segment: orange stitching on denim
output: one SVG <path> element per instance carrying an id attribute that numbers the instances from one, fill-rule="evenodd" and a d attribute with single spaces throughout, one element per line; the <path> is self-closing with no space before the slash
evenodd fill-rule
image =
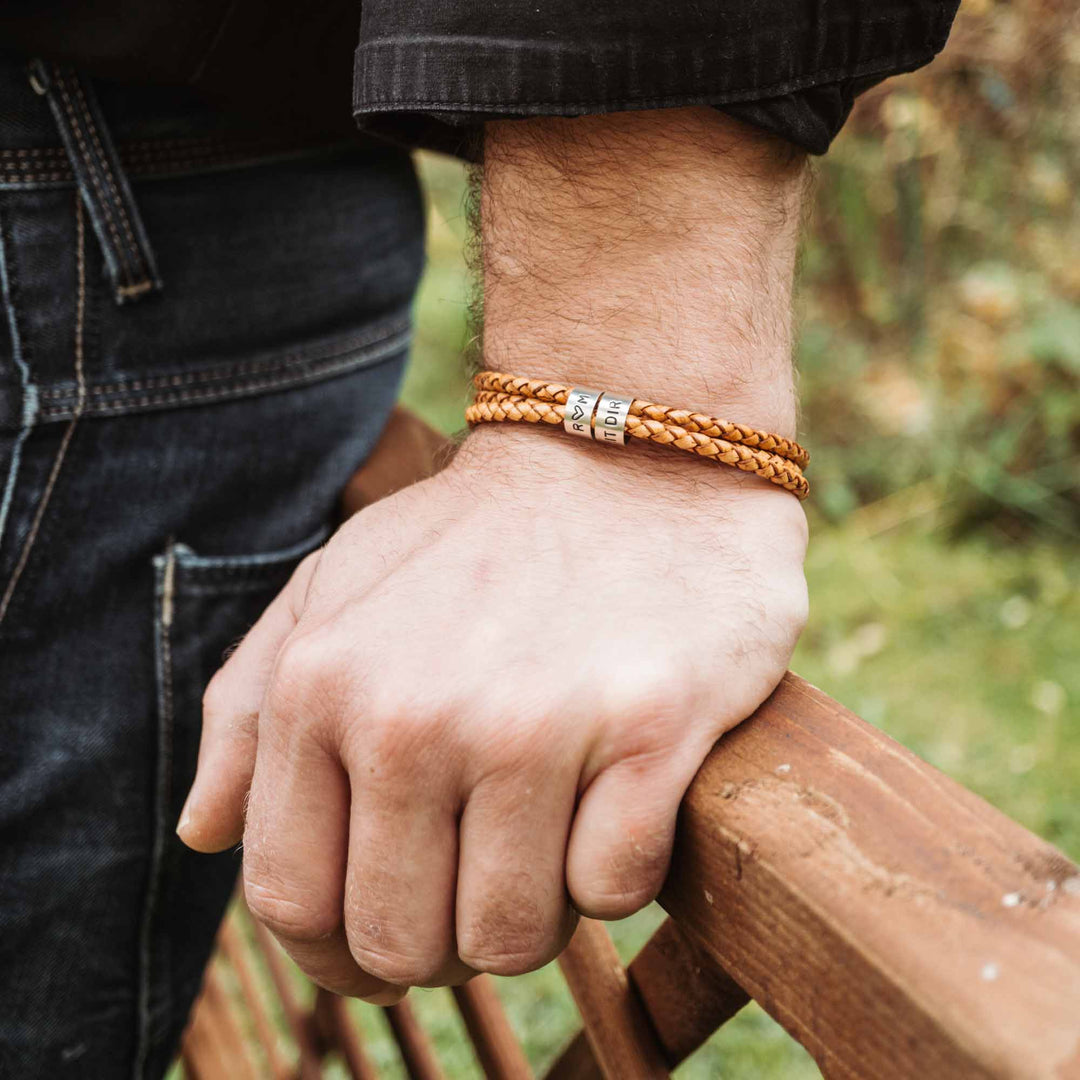
<path id="1" fill-rule="evenodd" d="M 7 160 L 29 158 L 56 158 L 61 159 L 65 157 L 66 153 L 63 147 L 47 147 L 45 148 L 20 148 L 16 149 L 10 148 L 0 149 L 0 159 Z"/>
<path id="2" fill-rule="evenodd" d="M 86 415 L 102 416 L 121 415 L 139 409 L 206 403 L 249 395 L 257 392 L 311 384 L 356 369 L 362 368 L 376 361 L 366 357 L 350 357 L 334 363 L 328 363 L 316 369 L 279 375 L 270 379 L 243 381 L 227 386 L 189 392 L 166 392 L 145 395 L 134 399 L 125 399 L 112 403 L 91 403 L 86 410 Z M 41 420 L 60 419 L 69 413 L 64 405 L 53 405 L 40 410 Z"/>
<path id="3" fill-rule="evenodd" d="M 20 173 L 0 174 L 0 183 L 48 183 L 64 181 L 69 182 L 74 182 L 74 174 L 70 171 L 45 174 Z"/>
<path id="4" fill-rule="evenodd" d="M 357 351 L 372 345 L 389 343 L 407 331 L 411 322 L 406 316 L 383 322 L 365 332 L 349 337 L 347 341 L 281 358 L 258 359 L 238 362 L 216 369 L 165 374 L 90 386 L 88 391 L 91 396 L 107 396 L 135 391 L 180 388 L 201 382 L 218 381 L 246 375 L 268 375 L 274 372 L 287 371 L 302 365 L 317 365 L 344 359 Z M 65 397 L 71 392 L 63 387 L 43 387 L 39 395 L 43 399 Z"/>

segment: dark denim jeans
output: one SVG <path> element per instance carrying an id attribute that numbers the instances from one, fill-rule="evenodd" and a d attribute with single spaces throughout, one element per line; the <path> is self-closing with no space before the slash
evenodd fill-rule
<path id="1" fill-rule="evenodd" d="M 23 64 L 0 63 L 0 783 L 0 1077 L 158 1078 L 168 1067 L 237 874 L 238 855 L 198 856 L 179 844 L 173 829 L 195 769 L 202 690 L 227 649 L 248 629 L 302 556 L 322 541 L 333 524 L 338 492 L 374 444 L 396 395 L 408 338 L 409 306 L 423 258 L 422 212 L 410 160 L 400 151 L 355 147 L 292 148 L 230 128 L 226 120 L 176 93 L 110 90 L 58 68 L 40 69 L 33 90 Z"/>

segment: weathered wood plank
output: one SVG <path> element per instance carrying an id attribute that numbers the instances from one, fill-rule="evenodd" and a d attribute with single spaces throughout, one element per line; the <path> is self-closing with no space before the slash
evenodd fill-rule
<path id="1" fill-rule="evenodd" d="M 239 982 L 242 997 L 253 1021 L 260 1049 L 266 1059 L 266 1065 L 269 1074 L 266 1080 L 283 1080 L 291 1074 L 280 1053 L 272 1022 L 264 1006 L 260 992 L 250 968 L 248 952 L 237 928 L 238 913 L 233 911 L 228 914 L 219 934 L 218 946 L 221 953 L 229 963 Z"/>
<path id="2" fill-rule="evenodd" d="M 665 1080 L 668 1075 L 655 1034 L 603 923 L 582 918 L 570 943 L 558 959 L 583 1021 L 586 1035 L 602 1074 L 609 1080 Z"/>
<path id="3" fill-rule="evenodd" d="M 407 1000 L 403 999 L 396 1004 L 385 1008 L 384 1012 L 402 1057 L 407 1072 L 411 1080 L 443 1080 L 444 1074 L 426 1035 L 416 1019 Z"/>
<path id="4" fill-rule="evenodd" d="M 321 1073 L 321 1040 L 315 1028 L 312 1016 L 302 1008 L 293 991 L 283 952 L 269 930 L 257 920 L 253 920 L 255 938 L 270 975 L 286 1021 L 296 1042 L 299 1056 L 298 1071 L 299 1080 L 319 1080 Z"/>
<path id="5" fill-rule="evenodd" d="M 717 964 L 708 952 L 689 939 L 672 919 L 667 919 L 641 949 L 628 968 L 629 979 L 635 987 L 654 1030 L 667 1065 L 673 1069 L 700 1046 L 723 1024 L 748 1003 L 750 997 Z M 585 1034 L 581 1030 L 565 1048 L 547 1074 L 550 1080 L 599 1080 L 601 1074 Z"/>
<path id="6" fill-rule="evenodd" d="M 668 1066 L 673 1068 L 691 1054 L 717 1030 L 748 1003 L 749 996 L 716 962 L 709 953 L 685 934 L 672 919 L 668 919 L 658 929 L 630 964 L 629 973 L 660 1041 Z"/>
<path id="7" fill-rule="evenodd" d="M 696 778 L 682 807 L 673 866 L 660 901 L 686 931 L 812 1053 L 829 1076 L 1051 1078 L 1080 1078 L 1080 873 L 1066 857 L 798 678 L 789 674 L 756 715 L 721 739 Z"/>
<path id="8" fill-rule="evenodd" d="M 215 968 L 212 964 L 205 975 L 202 993 L 196 1003 L 182 1042 L 181 1056 L 186 1080 L 256 1080 L 257 1072 L 248 1052 L 243 1035 Z"/>
<path id="9" fill-rule="evenodd" d="M 364 1051 L 357 1024 L 349 1015 L 346 999 L 320 988 L 317 993 L 314 1014 L 325 1043 L 341 1055 L 348 1075 L 354 1080 L 378 1080 L 378 1074 Z"/>
<path id="10" fill-rule="evenodd" d="M 487 1080 L 532 1080 L 532 1073 L 524 1053 L 514 1034 L 497 995 L 491 976 L 479 975 L 464 984 L 453 987 L 453 994 Z"/>

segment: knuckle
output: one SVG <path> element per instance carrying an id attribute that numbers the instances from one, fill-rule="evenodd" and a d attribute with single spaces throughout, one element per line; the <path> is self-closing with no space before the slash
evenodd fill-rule
<path id="1" fill-rule="evenodd" d="M 366 972 L 383 982 L 398 986 L 410 986 L 427 985 L 436 982 L 439 972 L 446 966 L 441 958 L 410 955 L 407 951 L 378 946 L 369 941 L 363 942 L 356 940 L 355 935 L 349 934 L 350 952 L 358 965 Z"/>
<path id="2" fill-rule="evenodd" d="M 684 658 L 668 647 L 643 650 L 634 663 L 623 666 L 600 690 L 601 698 L 606 714 L 621 719 L 628 716 L 650 719 L 661 719 L 682 712 L 684 690 L 690 683 L 690 666 Z"/>
<path id="3" fill-rule="evenodd" d="M 321 709 L 324 701 L 328 709 L 339 694 L 343 672 L 334 643 L 329 634 L 319 631 L 296 633 L 284 643 L 277 657 L 268 693 L 268 703 L 273 714 L 307 713 L 314 707 Z"/>
<path id="4" fill-rule="evenodd" d="M 541 967 L 557 955 L 562 944 L 565 906 L 562 902 L 547 912 L 532 898 L 537 895 L 535 891 L 524 891 L 487 902 L 465 925 L 459 926 L 457 945 L 458 956 L 464 963 L 476 970 L 504 976 L 523 974 Z"/>
<path id="5" fill-rule="evenodd" d="M 374 1004 L 385 1005 L 394 1004 L 406 995 L 408 988 L 390 985 L 370 974 L 357 968 L 350 960 L 349 969 L 345 970 L 334 964 L 324 970 L 313 969 L 310 962 L 298 964 L 312 982 L 317 986 L 342 996 L 359 998 Z"/>
<path id="6" fill-rule="evenodd" d="M 509 951 L 502 949 L 488 949 L 481 946 L 472 948 L 459 947 L 459 956 L 462 962 L 477 971 L 500 976 L 514 976 L 526 974 L 542 967 L 553 959 L 558 953 L 558 949 L 554 946 L 542 949 L 530 948 L 520 951 Z"/>
<path id="7" fill-rule="evenodd" d="M 441 774 L 448 766 L 454 751 L 447 739 L 450 723 L 433 711 L 406 708 L 395 702 L 385 701 L 366 710 L 367 718 L 363 724 L 354 725 L 348 735 L 367 762 L 372 775 L 384 780 L 395 778 L 412 783 L 421 777 Z"/>
<path id="8" fill-rule="evenodd" d="M 275 665 L 274 680 L 279 689 L 286 690 L 306 687 L 326 674 L 328 663 L 328 648 L 323 636 L 310 633 L 295 633 L 287 639 L 280 649 Z"/>
<path id="9" fill-rule="evenodd" d="M 581 913 L 590 917 L 608 920 L 628 917 L 654 900 L 661 889 L 668 867 L 671 843 L 669 832 L 665 829 L 630 831 L 630 839 L 613 847 L 604 857 L 568 883 L 575 905 Z"/>
<path id="10" fill-rule="evenodd" d="M 284 889 L 253 878 L 245 871 L 244 887 L 245 901 L 251 914 L 277 937 L 301 944 L 313 944 L 329 938 L 340 926 L 340 915 L 322 904 L 287 895 Z"/>
<path id="11" fill-rule="evenodd" d="M 575 890 L 574 895 L 575 904 L 580 912 L 587 917 L 608 921 L 626 918 L 636 913 L 654 900 L 659 892 L 663 877 L 658 877 L 653 881 L 632 886 L 620 887 L 617 883 L 605 882 Z"/>
<path id="12" fill-rule="evenodd" d="M 801 634 L 808 621 L 809 615 L 809 596 L 807 583 L 805 577 L 800 573 L 797 578 L 784 593 L 783 609 L 786 622 L 796 637 Z"/>
<path id="13" fill-rule="evenodd" d="M 205 689 L 202 698 L 202 711 L 204 723 L 215 723 L 227 719 L 230 711 L 230 703 L 228 691 L 229 678 L 225 667 L 217 671 L 210 680 Z"/>

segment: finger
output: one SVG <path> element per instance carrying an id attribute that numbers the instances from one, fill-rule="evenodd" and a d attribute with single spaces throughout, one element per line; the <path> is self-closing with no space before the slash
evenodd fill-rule
<path id="1" fill-rule="evenodd" d="M 378 999 L 381 1005 L 399 999 L 405 989 L 389 986 L 359 968 L 349 951 L 342 918 L 349 819 L 349 782 L 341 765 L 310 735 L 302 717 L 283 715 L 269 703 L 263 717 L 244 837 L 244 896 L 253 915 L 267 926 L 301 969 L 317 984 L 340 994 Z"/>
<path id="2" fill-rule="evenodd" d="M 243 807 L 255 764 L 258 714 L 280 647 L 295 627 L 311 577 L 318 562 L 318 551 L 300 563 L 286 587 L 278 594 L 208 686 L 203 699 L 203 720 L 196 776 L 180 817 L 177 832 L 184 843 L 196 851 L 211 852 L 223 850 L 238 843 L 243 832 Z"/>
<path id="3" fill-rule="evenodd" d="M 454 905 L 457 858 L 456 798 L 449 781 L 453 771 L 445 760 L 435 760 L 416 745 L 402 723 L 383 737 L 385 748 L 365 747 L 348 761 L 352 792 L 344 924 L 352 954 L 360 966 L 392 984 L 415 986 L 453 985 L 476 973 L 458 961 L 454 931 Z"/>
<path id="4" fill-rule="evenodd" d="M 531 778 L 520 774 L 483 781 L 470 795 L 461 822 L 456 924 L 459 956 L 474 969 L 502 975 L 516 975 L 539 968 L 559 954 L 571 937 L 578 918 L 568 903 L 564 865 L 575 792 L 573 775 L 567 783 L 558 783 L 554 776 Z"/>
<path id="5" fill-rule="evenodd" d="M 670 859 L 678 808 L 699 761 L 665 758 L 659 761 L 650 756 L 627 759 L 608 767 L 595 778 L 582 796 L 571 832 L 567 856 L 567 886 L 576 909 L 588 917 L 609 920 L 629 916 L 656 897 L 666 875 Z"/>

